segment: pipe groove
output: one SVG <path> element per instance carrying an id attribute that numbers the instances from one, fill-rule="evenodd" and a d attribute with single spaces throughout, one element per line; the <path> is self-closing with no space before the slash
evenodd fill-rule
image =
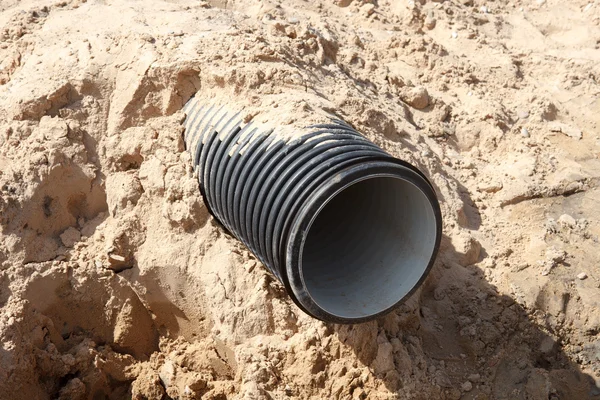
<path id="1" fill-rule="evenodd" d="M 252 122 L 244 123 L 236 112 L 223 105 L 205 105 L 193 97 L 185 106 L 184 141 L 197 173 L 200 190 L 210 213 L 233 235 L 243 242 L 250 250 L 285 286 L 291 298 L 306 313 L 322 320 L 340 323 L 352 323 L 370 320 L 386 313 L 402 302 L 423 282 L 435 259 L 441 235 L 441 215 L 434 189 L 422 172 L 406 162 L 396 159 L 368 140 L 344 121 L 338 119 L 308 127 L 290 139 L 279 134 L 277 129 L 268 131 Z"/>

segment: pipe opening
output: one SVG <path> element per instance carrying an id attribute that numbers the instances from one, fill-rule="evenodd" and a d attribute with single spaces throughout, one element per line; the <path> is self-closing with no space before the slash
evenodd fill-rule
<path id="1" fill-rule="evenodd" d="M 400 177 L 389 175 L 369 176 L 354 182 L 332 196 L 313 219 L 301 248 L 300 271 L 306 290 L 315 303 L 325 311 L 338 317 L 351 319 L 371 316 L 391 308 L 408 294 L 426 272 L 435 248 L 437 228 L 434 208 L 425 193 L 415 184 Z"/>

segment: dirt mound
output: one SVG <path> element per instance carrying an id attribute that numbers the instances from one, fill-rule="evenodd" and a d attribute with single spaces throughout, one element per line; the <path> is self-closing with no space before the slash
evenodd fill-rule
<path id="1" fill-rule="evenodd" d="M 600 257 L 598 253 L 600 153 L 599 121 L 600 4 L 551 0 L 532 2 L 335 0 L 315 2 L 239 1 L 71 1 L 2 2 L 0 19 L 0 398 L 120 399 L 329 398 L 352 399 L 600 399 Z M 440 199 L 444 217 L 444 236 L 438 260 L 424 286 L 396 311 L 377 321 L 354 326 L 329 325 L 305 316 L 288 298 L 284 289 L 240 243 L 226 234 L 206 212 L 183 140 L 182 107 L 196 91 L 207 100 L 234 102 L 255 120 L 291 131 L 331 115 L 345 120 L 391 154 L 415 164 L 431 178 Z"/>

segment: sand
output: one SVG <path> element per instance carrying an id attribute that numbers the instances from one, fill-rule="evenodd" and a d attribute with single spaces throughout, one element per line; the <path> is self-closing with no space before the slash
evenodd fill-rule
<path id="1" fill-rule="evenodd" d="M 2 1 L 0 5 L 0 399 L 287 399 L 600 399 L 600 187 L 600 4 L 596 1 L 427 1 L 357 0 L 301 1 L 218 0 L 204 1 Z M 333 114 L 346 121 L 389 152 L 420 167 L 434 182 L 444 215 L 444 235 L 437 263 L 423 287 L 396 311 L 379 320 L 354 326 L 327 324 L 307 317 L 288 299 L 285 290 L 239 242 L 225 233 L 205 210 L 183 141 L 183 104 L 197 91 L 208 100 L 229 101 L 245 108 L 246 115 L 291 131 Z"/>

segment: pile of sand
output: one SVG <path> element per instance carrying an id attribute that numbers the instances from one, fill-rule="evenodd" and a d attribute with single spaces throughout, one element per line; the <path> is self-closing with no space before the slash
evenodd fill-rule
<path id="1" fill-rule="evenodd" d="M 0 3 L 0 398 L 134 399 L 285 399 L 577 399 L 600 398 L 600 260 L 599 246 L 600 168 L 600 3 L 583 1 L 396 1 L 392 0 L 270 1 L 7 1 Z M 284 126 L 303 126 L 326 112 L 344 119 L 389 152 L 422 168 L 436 186 L 444 215 L 444 236 L 438 260 L 424 287 L 396 311 L 375 322 L 353 326 L 329 325 L 307 317 L 288 299 L 284 289 L 241 244 L 218 227 L 203 204 L 182 137 L 183 104 L 198 90 L 202 96 L 237 102 L 251 116 Z"/>

